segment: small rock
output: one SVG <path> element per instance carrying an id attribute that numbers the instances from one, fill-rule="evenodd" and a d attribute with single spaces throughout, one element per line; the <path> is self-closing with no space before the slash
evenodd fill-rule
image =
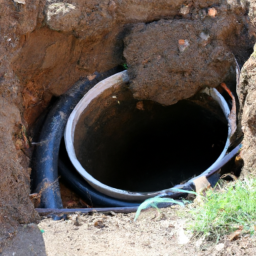
<path id="1" fill-rule="evenodd" d="M 180 10 L 180 14 L 185 15 L 187 15 L 190 11 L 190 10 L 189 6 L 183 5 Z"/>
<path id="2" fill-rule="evenodd" d="M 210 35 L 203 32 L 200 33 L 201 42 L 200 40 L 200 45 L 204 47 L 205 46 L 209 43 L 210 39 L 209 41 L 210 38 Z"/>
<path id="3" fill-rule="evenodd" d="M 186 50 L 189 45 L 189 41 L 187 39 L 183 40 L 185 39 L 180 39 L 178 43 L 178 47 L 180 52 L 184 52 Z"/>
<path id="4" fill-rule="evenodd" d="M 98 228 L 102 228 L 106 226 L 105 225 L 102 220 L 98 220 L 94 222 L 94 226 Z"/>
<path id="5" fill-rule="evenodd" d="M 33 228 L 37 228 L 38 227 L 37 224 L 33 223 L 31 223 L 27 224 L 28 227 Z"/>
<path id="6" fill-rule="evenodd" d="M 117 6 L 116 5 L 115 1 L 112 0 L 110 1 L 108 6 L 110 7 L 108 8 L 111 13 L 113 13 L 116 9 Z"/>
<path id="7" fill-rule="evenodd" d="M 208 11 L 208 15 L 211 17 L 215 17 L 217 14 L 217 10 L 214 8 L 209 8 Z"/>
<path id="8" fill-rule="evenodd" d="M 182 227 L 178 230 L 178 244 L 185 244 L 189 243 L 190 239 L 189 240 L 188 236 L 185 235 L 184 230 Z"/>
<path id="9" fill-rule="evenodd" d="M 15 146 L 17 150 L 23 149 L 24 147 L 24 141 L 21 139 L 17 139 L 15 143 Z"/>
<path id="10" fill-rule="evenodd" d="M 219 243 L 221 244 L 217 244 L 215 247 L 216 250 L 219 251 L 223 250 L 224 248 L 224 243 Z"/>
<path id="11" fill-rule="evenodd" d="M 200 37 L 202 40 L 206 40 L 207 41 L 210 37 L 210 35 L 203 32 L 201 32 Z"/>
<path id="12" fill-rule="evenodd" d="M 91 75 L 88 75 L 87 77 L 89 81 L 93 80 L 96 76 L 95 74 Z"/>
<path id="13" fill-rule="evenodd" d="M 80 215 L 77 215 L 75 219 L 74 224 L 76 226 L 81 226 L 82 225 L 80 221 Z"/>
<path id="14" fill-rule="evenodd" d="M 25 4 L 25 0 L 14 0 L 14 2 L 21 4 Z"/>
<path id="15" fill-rule="evenodd" d="M 204 238 L 200 238 L 200 239 L 196 241 L 195 246 L 198 248 L 200 248 L 203 243 Z"/>

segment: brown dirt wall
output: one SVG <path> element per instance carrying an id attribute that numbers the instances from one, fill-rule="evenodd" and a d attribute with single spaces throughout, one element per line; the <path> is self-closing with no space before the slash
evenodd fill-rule
<path id="1" fill-rule="evenodd" d="M 255 147 L 256 143 L 256 104 L 255 106 L 256 98 L 255 74 L 256 60 L 256 54 L 254 49 L 254 51 L 247 62 L 246 62 L 241 71 L 240 82 L 238 87 L 238 91 L 239 99 L 241 104 L 240 115 L 240 127 L 239 127 L 244 134 L 244 139 L 242 143 L 243 145 L 241 155 L 244 162 L 243 173 L 242 172 L 243 177 L 250 175 L 256 176 L 256 163 L 255 159 L 256 149 Z"/>

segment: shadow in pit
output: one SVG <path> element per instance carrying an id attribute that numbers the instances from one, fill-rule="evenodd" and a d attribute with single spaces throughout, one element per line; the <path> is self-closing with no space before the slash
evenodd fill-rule
<path id="1" fill-rule="evenodd" d="M 36 255 L 43 256 L 47 256 L 45 246 L 43 235 L 39 228 L 38 228 L 37 224 L 32 223 L 30 224 L 26 224 L 19 227 L 16 235 L 13 239 L 9 241 L 5 247 L 3 249 L 2 254 L 0 251 L 0 256 L 32 256 Z"/>
<path id="2" fill-rule="evenodd" d="M 183 100 L 171 106 L 164 106 L 151 101 L 139 101 L 135 100 L 129 90 L 125 90 L 116 96 L 122 104 L 110 103 L 106 106 L 101 101 L 102 109 L 95 107 L 93 111 L 86 111 L 81 115 L 76 127 L 74 143 L 77 157 L 84 169 L 96 179 L 104 184 L 116 188 L 135 192 L 159 191 L 183 183 L 191 178 L 200 174 L 213 164 L 222 152 L 227 138 L 228 126 L 224 115 L 218 104 L 207 95 L 201 94 L 188 100 Z M 214 104 L 213 111 L 209 108 L 210 104 Z M 142 109 L 137 107 L 139 103 L 143 105 Z"/>

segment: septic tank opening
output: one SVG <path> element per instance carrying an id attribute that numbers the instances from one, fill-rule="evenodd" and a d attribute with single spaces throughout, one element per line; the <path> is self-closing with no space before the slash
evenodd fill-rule
<path id="1" fill-rule="evenodd" d="M 156 191 L 172 187 L 200 174 L 215 162 L 221 153 L 227 140 L 228 128 L 226 119 L 218 104 L 208 95 L 200 94 L 192 99 L 179 101 L 176 105 L 164 106 L 151 101 L 138 101 L 133 98 L 131 92 L 125 87 L 117 93 L 101 99 L 95 100 L 81 116 L 76 126 L 74 140 L 76 156 L 86 171 L 99 181 L 109 186 L 120 189 L 139 192 Z"/>

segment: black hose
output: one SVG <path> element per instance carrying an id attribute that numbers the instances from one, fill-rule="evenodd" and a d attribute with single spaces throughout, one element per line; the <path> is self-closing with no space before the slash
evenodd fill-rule
<path id="1" fill-rule="evenodd" d="M 64 182 L 85 201 L 89 204 L 94 207 L 96 206 L 107 207 L 130 207 L 139 206 L 139 203 L 134 202 L 128 202 L 116 199 L 103 194 L 91 187 L 77 172 L 72 165 L 72 163 L 67 159 L 69 158 L 65 158 L 63 162 L 60 158 L 59 161 L 59 172 Z"/>
<path id="2" fill-rule="evenodd" d="M 79 81 L 66 93 L 60 97 L 48 114 L 41 131 L 35 152 L 34 163 L 34 168 L 36 171 L 34 174 L 33 180 L 36 192 L 41 194 L 40 208 L 48 208 L 55 209 L 63 207 L 61 198 L 58 177 L 58 164 L 61 177 L 80 197 L 93 206 L 114 207 L 129 207 L 138 206 L 139 202 L 128 202 L 109 197 L 97 191 L 88 184 L 76 171 L 70 162 L 66 152 L 63 148 L 60 153 L 60 146 L 66 124 L 69 116 L 76 105 L 84 95 L 88 91 L 96 84 L 100 81 L 120 71 L 120 68 L 116 68 L 98 75 L 91 81 L 87 80 Z M 195 188 L 194 183 L 190 181 L 183 185 L 183 189 L 190 190 L 194 190 Z M 216 170 L 211 173 L 212 177 L 210 183 L 215 184 L 219 177 L 215 175 Z M 168 196 L 175 198 L 182 196 L 182 193 L 169 192 Z"/>
<path id="3" fill-rule="evenodd" d="M 58 177 L 58 164 L 60 144 L 68 118 L 73 109 L 87 91 L 100 81 L 116 73 L 121 71 L 119 67 L 114 69 L 100 74 L 96 74 L 96 76 L 91 82 L 87 79 L 76 83 L 68 92 L 61 96 L 49 113 L 45 121 L 41 131 L 35 152 L 34 165 L 35 173 L 33 179 L 35 186 L 35 192 L 40 193 L 41 195 L 40 208 L 63 208 L 60 192 Z M 117 202 L 116 206 L 125 206 L 125 203 L 118 204 Z M 127 204 L 130 206 L 133 204 L 129 203 Z"/>

